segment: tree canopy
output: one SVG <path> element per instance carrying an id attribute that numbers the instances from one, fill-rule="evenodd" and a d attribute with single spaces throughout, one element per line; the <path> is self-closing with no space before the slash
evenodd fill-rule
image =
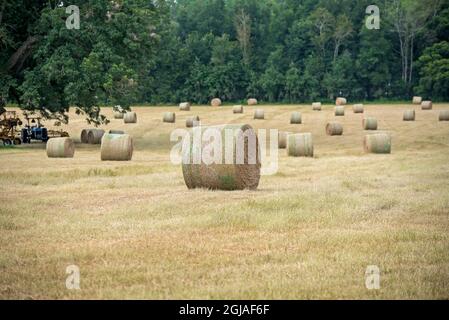
<path id="1" fill-rule="evenodd" d="M 373 3 L 367 0 L 166 0 L 73 0 L 69 4 L 78 6 L 80 11 L 80 29 L 67 29 L 66 22 L 68 16 L 65 1 L 35 0 L 3 0 L 0 6 L 0 97 L 10 103 L 18 103 L 21 108 L 39 111 L 47 117 L 66 121 L 68 108 L 73 106 L 95 125 L 109 121 L 100 113 L 100 105 L 120 105 L 125 108 L 137 103 L 174 104 L 183 101 L 206 103 L 214 97 L 237 102 L 252 96 L 267 102 L 309 102 L 316 99 L 328 100 L 342 94 L 352 100 L 393 99 L 408 99 L 414 93 L 436 100 L 449 100 L 449 0 L 394 0 L 377 3 L 380 10 L 380 29 L 368 29 L 365 24 L 366 8 Z"/>

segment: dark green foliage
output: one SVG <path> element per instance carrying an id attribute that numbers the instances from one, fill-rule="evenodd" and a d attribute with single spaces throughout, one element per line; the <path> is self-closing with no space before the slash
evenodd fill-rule
<path id="1" fill-rule="evenodd" d="M 126 108 L 135 103 L 176 104 L 182 101 L 205 104 L 214 96 L 226 101 L 240 102 L 252 96 L 266 102 L 307 102 L 332 99 L 342 94 L 352 100 L 391 99 L 408 99 L 414 91 L 431 99 L 449 99 L 448 82 L 449 0 L 430 1 L 428 7 L 438 3 L 436 11 L 412 10 L 421 6 L 419 0 L 397 0 L 399 10 L 404 10 L 404 26 L 413 28 L 413 41 L 407 43 L 408 56 L 400 56 L 400 37 L 394 30 L 394 16 L 381 3 L 381 30 L 369 30 L 365 27 L 366 9 L 371 1 L 333 0 L 154 0 L 73 0 L 70 4 L 79 6 L 81 13 L 81 30 L 66 30 L 65 21 L 68 15 L 58 1 L 3 0 L 0 6 L 0 96 L 10 103 L 19 103 L 22 108 L 37 110 L 48 117 L 65 120 L 69 106 L 74 106 L 96 125 L 108 121 L 100 113 L 99 106 L 119 104 Z"/>

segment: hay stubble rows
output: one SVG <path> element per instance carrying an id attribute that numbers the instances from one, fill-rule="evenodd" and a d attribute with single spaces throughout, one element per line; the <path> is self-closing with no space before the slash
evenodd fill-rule
<path id="1" fill-rule="evenodd" d="M 310 106 L 256 106 L 265 111 L 265 121 L 253 120 L 255 107 L 245 107 L 244 114 L 233 114 L 232 107 L 192 107 L 190 112 L 178 113 L 176 124 L 162 123 L 161 116 L 169 107 L 133 108 L 139 119 L 138 124 L 124 124 L 122 120 L 113 120 L 104 130 L 124 130 L 133 137 L 135 149 L 132 161 L 123 163 L 100 162 L 99 145 L 78 145 L 74 159 L 46 159 L 44 145 L 1 150 L 0 237 L 0 298 L 287 298 L 449 298 L 449 123 L 438 121 L 439 111 L 449 106 L 434 104 L 433 110 L 422 111 L 419 105 L 365 105 L 365 114 L 348 113 L 337 120 L 344 126 L 344 136 L 327 136 L 324 128 L 327 122 L 335 121 L 334 106 L 323 105 L 322 112 L 313 112 Z M 186 118 L 197 114 L 205 125 L 248 123 L 255 128 L 274 128 L 293 133 L 313 133 L 315 158 L 288 158 L 285 150 L 280 150 L 280 169 L 276 175 L 262 177 L 257 191 L 222 191 L 188 190 L 183 180 L 181 167 L 171 165 L 169 159 L 169 134 L 175 128 L 185 128 Z M 389 155 L 364 154 L 362 120 L 365 115 L 377 118 L 382 131 L 390 133 L 393 139 L 393 153 Z M 373 291 L 366 290 L 364 274 L 367 266 L 375 264 L 381 268 L 381 290 Z M 76 292 L 65 289 L 65 267 L 77 264 L 81 271 L 81 290 Z M 76 142 L 86 122 L 73 113 L 67 130 Z M 403 122 L 403 111 L 415 107 L 416 122 Z M 295 111 L 301 111 L 303 125 L 290 124 L 290 114 Z M 113 119 L 113 111 L 108 109 L 105 113 Z"/>

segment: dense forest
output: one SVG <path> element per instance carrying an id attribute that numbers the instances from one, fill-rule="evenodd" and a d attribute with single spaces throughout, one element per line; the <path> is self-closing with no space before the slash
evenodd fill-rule
<path id="1" fill-rule="evenodd" d="M 3 102 L 19 104 L 24 109 L 40 110 L 44 115 L 64 120 L 69 106 L 74 106 L 95 123 L 108 121 L 100 115 L 99 106 L 120 104 L 125 107 L 138 103 L 174 104 L 184 100 L 206 105 L 214 96 L 233 103 L 252 97 L 271 103 L 293 103 L 330 100 L 341 94 L 353 101 L 410 99 L 411 95 L 417 94 L 436 101 L 449 100 L 449 0 L 213 0 L 88 0 L 54 1 L 0 0 L 0 97 Z M 80 28 L 67 29 L 67 20 L 72 13 L 66 10 L 69 5 L 79 6 Z M 367 20 L 375 12 L 367 9 L 372 4 L 379 8 L 379 28 L 367 28 Z"/>

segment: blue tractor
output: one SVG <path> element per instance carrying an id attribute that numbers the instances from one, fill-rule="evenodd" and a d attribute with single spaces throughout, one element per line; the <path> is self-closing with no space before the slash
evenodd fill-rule
<path id="1" fill-rule="evenodd" d="M 48 132 L 46 128 L 42 126 L 40 120 L 42 119 L 39 117 L 32 117 L 26 114 L 26 119 L 27 123 L 21 131 L 21 135 L 22 143 L 27 144 L 34 140 L 38 141 L 47 142 L 49 139 Z"/>

